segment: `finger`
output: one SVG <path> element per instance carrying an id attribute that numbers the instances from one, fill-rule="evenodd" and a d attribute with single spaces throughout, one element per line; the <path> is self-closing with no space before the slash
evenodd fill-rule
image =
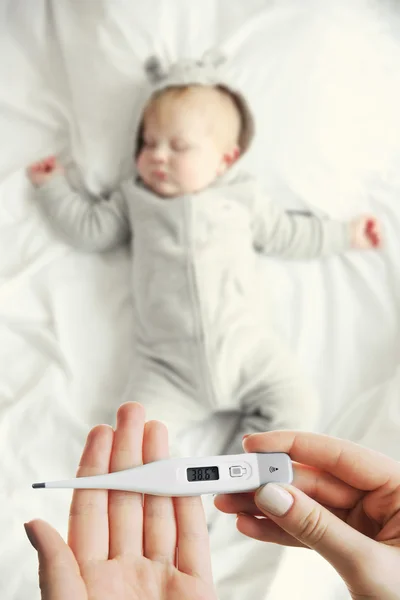
<path id="1" fill-rule="evenodd" d="M 217 496 L 214 501 L 214 503 L 217 509 L 228 514 L 243 514 L 256 517 L 265 517 L 265 513 L 256 505 L 254 498 L 254 494 L 227 494 L 225 495 Z M 335 507 L 328 504 L 321 503 L 321 505 L 341 519 L 346 520 L 349 513 L 349 509 Z"/>
<path id="2" fill-rule="evenodd" d="M 371 231 L 370 236 L 371 243 L 373 247 L 378 247 L 380 244 L 380 238 L 377 232 L 373 231 Z"/>
<path id="3" fill-rule="evenodd" d="M 365 230 L 368 232 L 372 231 L 375 227 L 376 223 L 375 219 L 371 218 L 367 218 L 365 224 Z"/>
<path id="4" fill-rule="evenodd" d="M 56 530 L 44 521 L 38 519 L 25 524 L 26 533 L 31 543 L 38 553 L 39 565 L 39 580 L 42 600 L 51 600 L 55 598 L 58 600 L 69 600 L 72 598 L 81 598 L 86 597 L 85 586 L 81 578 L 79 567 L 71 550 Z"/>
<path id="5" fill-rule="evenodd" d="M 377 229 L 376 230 L 376 225 L 373 221 L 369 221 L 365 231 L 365 233 L 371 245 L 375 247 L 375 246 L 379 245 L 379 241 L 380 241 Z"/>
<path id="6" fill-rule="evenodd" d="M 261 519 L 251 515 L 239 514 L 236 521 L 236 526 L 239 532 L 249 537 L 263 542 L 267 542 L 292 547 L 300 547 L 310 549 L 284 530 L 271 520 L 266 518 Z"/>
<path id="7" fill-rule="evenodd" d="M 400 466 L 398 462 L 383 454 L 350 441 L 337 438 L 332 436 L 306 432 L 281 430 L 264 433 L 251 434 L 245 439 L 243 444 L 246 452 L 264 452 L 271 451 L 288 453 L 293 461 L 317 468 L 330 473 L 355 488 L 362 490 L 373 490 L 383 485 L 390 478 L 398 477 L 400 484 Z"/>
<path id="8" fill-rule="evenodd" d="M 143 554 L 151 560 L 175 564 L 176 544 L 176 539 L 177 535 L 175 514 L 173 500 L 169 497 L 153 496 L 147 495 L 144 499 L 144 521 Z M 167 428 L 162 423 L 155 421 L 151 421 L 145 424 L 143 447 L 143 462 L 146 463 L 161 459 L 168 458 L 169 454 L 168 447 L 168 435 Z"/>
<path id="9" fill-rule="evenodd" d="M 349 514 L 349 509 L 336 508 L 328 505 L 321 504 L 324 508 L 336 516 L 343 521 L 347 521 Z M 257 518 L 262 520 L 266 519 L 269 520 L 265 513 L 255 504 L 252 508 L 253 512 L 248 513 L 245 511 L 241 511 L 240 513 L 236 513 L 238 517 L 238 515 L 244 515 L 253 516 Z"/>
<path id="10" fill-rule="evenodd" d="M 370 242 L 373 247 L 377 247 L 381 245 L 381 231 L 380 225 L 377 219 L 373 217 L 367 219 L 365 229 L 366 235 Z"/>
<path id="11" fill-rule="evenodd" d="M 354 507 L 364 494 L 364 492 L 354 488 L 331 474 L 309 466 L 293 462 L 293 470 L 294 476 L 292 484 L 299 489 L 320 503 L 332 507 L 343 508 L 348 509 Z M 254 493 L 247 493 L 243 494 L 228 494 L 217 496 L 214 502 L 217 508 L 223 512 L 230 513 L 234 513 L 245 512 L 251 514 L 258 514 L 258 509 L 254 502 Z"/>
<path id="12" fill-rule="evenodd" d="M 376 540 L 381 541 L 395 543 L 400 547 L 400 486 L 395 482 L 388 482 L 388 484 L 378 491 L 368 495 L 363 502 L 363 509 L 368 517 L 370 517 L 381 526 L 375 537 Z"/>
<path id="13" fill-rule="evenodd" d="M 254 499 L 254 493 L 238 493 L 236 494 L 225 494 L 217 495 L 214 499 L 214 504 L 217 509 L 224 513 L 231 514 L 245 513 L 251 515 L 258 515 L 263 514 L 256 505 Z"/>
<path id="14" fill-rule="evenodd" d="M 94 560 L 107 560 L 109 539 L 108 530 L 108 490 L 74 490 L 71 504 L 69 522 L 68 542 L 79 564 Z M 113 429 L 106 425 L 100 425 L 92 429 L 88 436 L 77 473 L 77 477 L 90 476 L 108 473 L 113 437 Z"/>
<path id="15" fill-rule="evenodd" d="M 209 536 L 202 501 L 200 497 L 180 497 L 174 499 L 177 527 L 178 567 L 180 571 L 189 575 L 195 576 L 204 581 L 209 583 L 213 582 L 211 567 L 211 562 L 209 540 Z"/>
<path id="16" fill-rule="evenodd" d="M 373 552 L 376 542 L 354 529 L 331 512 L 299 490 L 291 485 L 270 483 L 264 486 L 258 490 L 255 496 L 255 502 L 264 513 L 281 528 L 304 545 L 315 550 L 331 563 L 334 567 L 345 580 L 350 580 L 355 568 L 362 572 L 363 564 L 367 564 L 369 558 Z"/>
<path id="17" fill-rule="evenodd" d="M 123 491 L 109 491 L 109 518 L 110 538 L 109 555 L 110 559 L 123 555 L 142 555 L 143 531 L 143 509 L 142 494 Z M 111 455 L 110 468 L 111 472 L 118 471 L 142 465 L 142 448 L 145 419 L 144 407 L 134 402 L 128 402 L 120 406 L 117 415 L 117 425 L 114 436 L 114 442 Z"/>
<path id="18" fill-rule="evenodd" d="M 50 157 L 45 160 L 45 171 L 48 172 L 52 171 L 55 167 L 56 166 L 55 164 L 56 162 L 55 157 Z"/>

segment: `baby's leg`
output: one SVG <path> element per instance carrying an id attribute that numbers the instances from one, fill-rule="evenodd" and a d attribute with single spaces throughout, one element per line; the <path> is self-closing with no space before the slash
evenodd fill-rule
<path id="1" fill-rule="evenodd" d="M 251 352 L 247 355 L 241 370 L 240 384 L 236 391 L 242 415 L 238 428 L 226 449 L 227 453 L 242 452 L 242 438 L 244 434 L 279 429 L 315 430 L 318 426 L 319 404 L 317 395 L 312 385 L 293 356 L 280 339 L 273 335 L 269 335 L 258 344 L 253 345 Z"/>
<path id="2" fill-rule="evenodd" d="M 156 365 L 153 369 L 150 361 L 142 361 L 138 359 L 132 373 L 131 378 L 124 396 L 124 402 L 129 400 L 139 402 L 145 407 L 146 421 L 153 420 L 162 421 L 168 428 L 170 451 L 172 456 L 183 456 L 188 450 L 188 433 L 199 428 L 199 424 L 208 417 L 209 413 L 206 407 L 197 402 L 184 386 L 179 384 L 178 377 L 173 380 Z"/>

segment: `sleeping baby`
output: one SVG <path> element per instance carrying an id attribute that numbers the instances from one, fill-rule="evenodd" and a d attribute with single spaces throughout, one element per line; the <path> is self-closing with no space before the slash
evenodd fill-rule
<path id="1" fill-rule="evenodd" d="M 214 415 L 232 411 L 238 415 L 237 429 L 222 443 L 224 433 L 210 450 L 216 454 L 242 451 L 241 440 L 244 433 L 274 429 L 314 429 L 318 418 L 318 401 L 311 385 L 286 347 L 276 335 L 261 324 L 256 307 L 259 288 L 256 253 L 291 259 L 314 259 L 345 252 L 351 249 L 371 249 L 381 246 L 379 224 L 373 217 L 360 217 L 348 223 L 285 212 L 266 196 L 253 177 L 243 172 L 240 158 L 248 151 L 253 135 L 253 120 L 246 99 L 226 80 L 224 63 L 210 59 L 178 62 L 165 72 L 154 57 L 145 64 L 149 84 L 135 135 L 134 174 L 108 197 L 94 199 L 72 189 L 58 160 L 51 157 L 30 166 L 26 173 L 35 187 L 36 199 L 52 227 L 62 239 L 78 249 L 99 252 L 106 251 L 130 240 L 132 249 L 132 285 L 135 316 L 135 344 L 137 355 L 133 365 L 129 396 L 146 407 L 147 418 L 165 421 L 169 429 L 173 454 L 180 455 L 182 436 Z"/>

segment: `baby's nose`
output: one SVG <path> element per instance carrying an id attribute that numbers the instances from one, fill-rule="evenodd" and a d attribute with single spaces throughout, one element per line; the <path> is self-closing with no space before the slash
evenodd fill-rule
<path id="1" fill-rule="evenodd" d="M 159 163 L 165 163 L 167 160 L 167 152 L 164 148 L 160 147 L 154 148 L 154 149 L 152 153 L 152 158 L 154 162 Z"/>

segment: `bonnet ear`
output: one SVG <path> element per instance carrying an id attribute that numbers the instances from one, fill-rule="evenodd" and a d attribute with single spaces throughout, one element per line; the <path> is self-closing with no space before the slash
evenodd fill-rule
<path id="1" fill-rule="evenodd" d="M 226 57 L 220 49 L 216 48 L 211 48 L 204 53 L 201 60 L 201 64 L 207 66 L 207 65 L 215 67 L 219 67 L 221 65 L 226 62 Z"/>
<path id="2" fill-rule="evenodd" d="M 163 80 L 168 75 L 164 69 L 160 59 L 155 56 L 151 56 L 145 61 L 144 68 L 148 78 L 151 83 L 155 84 Z"/>

